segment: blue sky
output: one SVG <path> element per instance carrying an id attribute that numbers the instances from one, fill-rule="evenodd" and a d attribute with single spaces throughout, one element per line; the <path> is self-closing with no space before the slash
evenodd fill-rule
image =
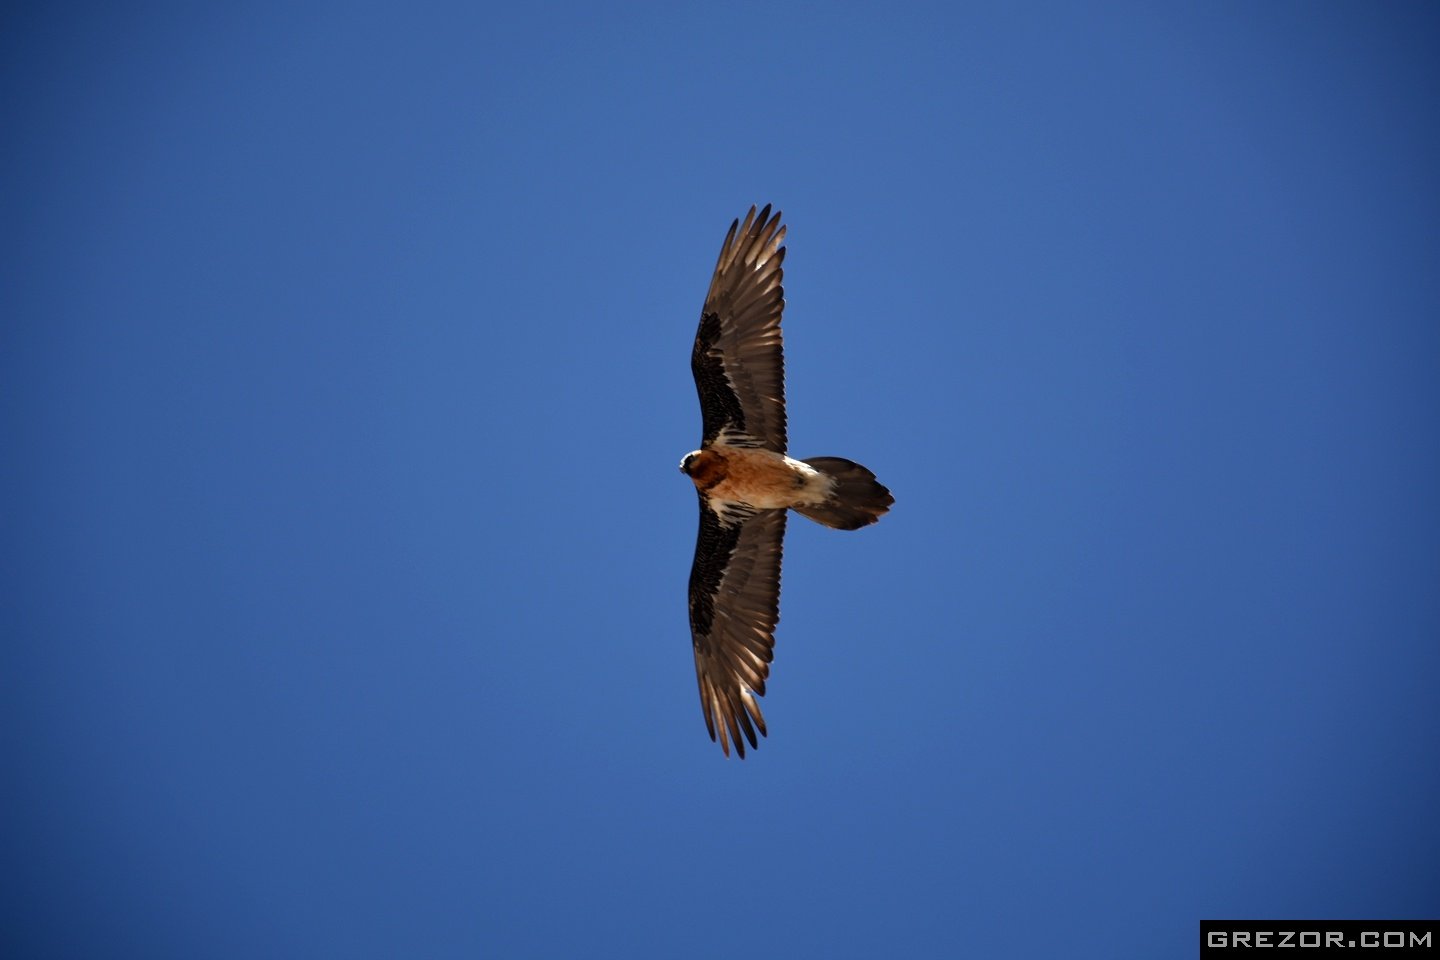
<path id="1" fill-rule="evenodd" d="M 0 429 L 4 429 L 0 713 L 7 749 L 0 915 L 8 955 L 24 957 L 1191 956 L 1202 917 L 1434 917 L 1440 898 L 1440 509 L 1440 11 L 1424 4 L 580 5 L 253 4 L 11 8 L 0 31 L 6 146 L 0 154 Z M 848 456 L 872 466 L 898 499 L 880 525 L 848 535 L 792 520 L 768 718 L 772 736 L 746 761 L 725 760 L 705 735 L 695 691 L 684 598 L 696 524 L 694 494 L 675 464 L 700 438 L 687 356 L 711 266 L 730 219 L 768 201 L 787 215 L 787 366 L 793 453 Z"/>

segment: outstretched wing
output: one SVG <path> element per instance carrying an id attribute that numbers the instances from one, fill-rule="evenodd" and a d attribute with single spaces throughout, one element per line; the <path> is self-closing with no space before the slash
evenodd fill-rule
<path id="1" fill-rule="evenodd" d="M 709 445 L 724 430 L 730 443 L 751 443 L 782 453 L 787 449 L 781 316 L 784 304 L 782 287 L 785 231 L 777 211 L 772 218 L 768 204 L 757 215 L 753 205 L 743 223 L 734 221 L 725 239 L 705 301 L 692 355 L 692 368 L 703 414 L 703 446 Z"/>
<path id="2" fill-rule="evenodd" d="M 689 608 L 698 684 L 704 718 L 712 740 L 718 739 L 727 757 L 732 739 L 740 757 L 745 757 L 745 740 L 758 747 L 756 732 L 766 735 L 765 721 L 755 698 L 763 695 L 773 653 L 774 629 L 778 620 L 781 557 L 786 519 L 786 510 L 759 510 L 714 502 L 700 494 L 700 526 L 689 588 Z"/>

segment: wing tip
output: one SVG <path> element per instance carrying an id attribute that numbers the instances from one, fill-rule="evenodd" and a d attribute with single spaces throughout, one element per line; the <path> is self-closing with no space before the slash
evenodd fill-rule
<path id="1" fill-rule="evenodd" d="M 701 681 L 702 714 L 711 741 L 719 744 L 725 756 L 730 758 L 732 742 L 737 759 L 746 759 L 746 741 L 753 750 L 758 748 L 760 739 L 768 736 L 768 729 L 754 694 L 742 683 L 735 691 L 722 693 L 708 677 Z"/>

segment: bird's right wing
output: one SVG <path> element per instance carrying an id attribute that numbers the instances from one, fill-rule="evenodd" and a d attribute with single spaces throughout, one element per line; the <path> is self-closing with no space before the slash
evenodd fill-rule
<path id="1" fill-rule="evenodd" d="M 756 732 L 766 736 L 765 721 L 755 698 L 763 695 L 773 655 L 774 631 L 778 618 L 781 560 L 786 518 L 785 509 L 760 510 L 712 501 L 702 493 L 700 497 L 700 525 L 689 587 L 689 609 L 698 684 L 704 718 L 712 740 L 718 739 L 727 757 L 732 739 L 741 758 L 745 753 L 744 739 L 758 747 Z"/>

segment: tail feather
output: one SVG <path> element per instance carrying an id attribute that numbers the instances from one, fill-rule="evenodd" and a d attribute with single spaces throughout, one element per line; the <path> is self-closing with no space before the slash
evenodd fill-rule
<path id="1" fill-rule="evenodd" d="M 835 483 L 830 497 L 824 503 L 793 507 L 795 511 L 812 520 L 826 526 L 839 529 L 852 530 L 876 522 L 895 501 L 888 489 L 879 483 L 872 472 L 863 466 L 843 458 L 831 457 L 818 457 L 801 461 L 832 478 Z"/>

